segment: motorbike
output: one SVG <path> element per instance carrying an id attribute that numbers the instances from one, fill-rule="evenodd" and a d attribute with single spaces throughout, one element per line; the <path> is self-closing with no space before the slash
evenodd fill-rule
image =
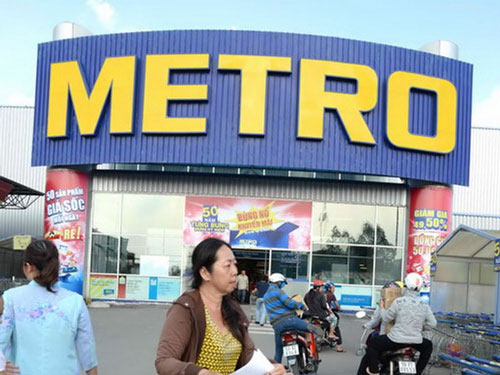
<path id="1" fill-rule="evenodd" d="M 283 354 L 286 358 L 288 366 L 294 375 L 316 374 L 321 360 L 319 359 L 317 339 L 314 333 L 304 332 L 296 330 L 286 330 L 281 333 L 281 338 L 283 346 Z M 305 312 L 302 318 L 308 318 Z"/>
<path id="2" fill-rule="evenodd" d="M 337 339 L 330 338 L 329 335 L 329 330 L 330 326 L 328 322 L 319 318 L 318 316 L 311 316 L 310 321 L 311 323 L 316 325 L 320 327 L 323 331 L 323 333 L 322 337 L 318 338 L 317 343 L 317 351 L 321 353 L 322 347 L 327 345 L 332 348 L 335 348 L 337 345 Z"/>
<path id="3" fill-rule="evenodd" d="M 416 374 L 416 362 L 415 355 L 416 353 L 414 349 L 410 347 L 406 347 L 396 351 L 392 351 L 386 352 L 382 354 L 381 362 L 382 364 L 381 375 L 389 375 L 412 374 Z"/>
<path id="4" fill-rule="evenodd" d="M 390 351 L 382 353 L 380 375 L 393 375 L 412 374 L 416 374 L 416 351 L 411 347 L 406 347 L 395 351 Z M 364 355 L 366 351 L 369 329 L 365 329 L 360 340 L 360 346 L 357 352 L 358 356 Z M 355 316 L 360 319 L 366 317 L 366 312 L 360 310 Z"/>

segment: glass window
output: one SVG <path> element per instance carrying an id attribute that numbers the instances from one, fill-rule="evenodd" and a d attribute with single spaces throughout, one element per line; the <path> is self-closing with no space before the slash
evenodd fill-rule
<path id="1" fill-rule="evenodd" d="M 379 206 L 377 209 L 377 245 L 394 246 L 401 246 L 403 243 L 403 239 L 404 227 L 406 223 L 406 219 L 404 216 L 404 210 L 399 207 L 393 207 Z"/>
<path id="2" fill-rule="evenodd" d="M 349 273 L 348 260 L 346 256 L 317 255 L 314 253 L 312 263 L 312 279 L 330 280 L 336 283 L 340 283 L 345 284 L 349 283 Z"/>
<path id="3" fill-rule="evenodd" d="M 371 244 L 375 244 L 375 206 L 356 205 L 350 204 L 322 203 L 313 203 L 313 241 L 323 243 L 344 243 Z"/>
<path id="4" fill-rule="evenodd" d="M 351 247 L 349 257 L 349 284 L 372 285 L 373 267 L 373 260 L 374 252 L 373 248 L 369 247 Z"/>
<path id="5" fill-rule="evenodd" d="M 376 248 L 376 262 L 375 281 L 375 285 L 383 285 L 391 281 L 397 280 L 401 280 L 402 254 L 402 248 Z"/>
<path id="6" fill-rule="evenodd" d="M 92 224 L 92 232 L 97 233 L 119 233 L 120 227 L 121 194 L 97 193 L 94 195 L 92 209 L 93 213 Z"/>
<path id="7" fill-rule="evenodd" d="M 181 256 L 175 256 L 177 257 L 172 256 L 170 257 L 169 276 L 181 276 Z"/>
<path id="8" fill-rule="evenodd" d="M 126 194 L 123 198 L 122 225 L 122 233 L 124 234 L 163 235 L 169 235 L 182 232 L 184 208 L 184 197 L 172 196 L 146 195 Z"/>
<path id="9" fill-rule="evenodd" d="M 94 234 L 92 237 L 92 247 L 91 268 L 91 272 L 96 273 L 111 273 L 116 274 L 117 270 L 118 250 L 118 245 L 119 241 L 118 237 L 106 235 L 100 235 Z"/>
<path id="10" fill-rule="evenodd" d="M 315 279 L 330 280 L 336 283 L 346 284 L 371 285 L 373 272 L 373 247 L 351 246 L 327 245 L 316 245 L 313 247 L 312 278 Z"/>
<path id="11" fill-rule="evenodd" d="M 301 252 L 283 251 L 277 251 L 272 251 L 271 268 L 271 273 L 277 272 L 281 273 L 286 277 L 292 279 L 308 279 L 308 253 Z"/>
<path id="12" fill-rule="evenodd" d="M 120 273 L 127 274 L 136 274 L 154 276 L 180 276 L 180 272 L 182 249 L 182 239 L 178 237 L 152 236 L 129 235 L 122 237 L 122 241 L 120 259 Z M 156 261 L 156 266 L 153 265 Z"/>

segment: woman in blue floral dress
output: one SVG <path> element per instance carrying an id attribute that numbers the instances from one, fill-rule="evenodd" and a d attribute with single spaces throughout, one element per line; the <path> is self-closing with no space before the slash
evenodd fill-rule
<path id="1" fill-rule="evenodd" d="M 0 298 L 0 309 L 3 301 L 3 314 L 0 326 L 0 349 L 11 362 L 19 368 L 22 375 L 79 375 L 81 367 L 88 375 L 97 375 L 97 362 L 94 337 L 88 311 L 82 296 L 61 287 L 58 282 L 59 266 L 59 255 L 56 247 L 49 240 L 39 240 L 31 243 L 26 250 L 24 256 L 24 272 L 30 284 L 8 290 Z"/>

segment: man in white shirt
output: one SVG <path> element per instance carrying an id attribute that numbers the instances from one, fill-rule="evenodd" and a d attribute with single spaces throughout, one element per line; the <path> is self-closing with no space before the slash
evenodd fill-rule
<path id="1" fill-rule="evenodd" d="M 245 270 L 241 270 L 241 273 L 236 277 L 237 287 L 237 297 L 240 303 L 244 303 L 246 296 L 247 291 L 249 290 L 249 280 Z"/>

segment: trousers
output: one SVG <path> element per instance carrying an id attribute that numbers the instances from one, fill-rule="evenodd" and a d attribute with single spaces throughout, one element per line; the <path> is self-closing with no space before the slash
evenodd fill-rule
<path id="1" fill-rule="evenodd" d="M 367 363 L 371 373 L 378 373 L 379 371 L 380 357 L 383 352 L 397 350 L 406 347 L 412 347 L 420 353 L 419 359 L 416 365 L 417 375 L 421 375 L 423 372 L 431 356 L 433 348 L 432 342 L 429 340 L 424 338 L 422 343 L 418 344 L 410 343 L 398 343 L 394 342 L 386 335 L 381 335 L 372 339 L 369 344 L 366 353 L 366 363 Z"/>
<path id="2" fill-rule="evenodd" d="M 277 323 L 273 328 L 274 329 L 275 341 L 275 355 L 274 359 L 277 363 L 281 363 L 282 358 L 283 354 L 283 348 L 281 338 L 281 332 L 288 330 L 296 330 L 305 332 L 309 331 L 307 327 L 309 323 L 297 317 L 291 317 Z"/>
<path id="3" fill-rule="evenodd" d="M 255 319 L 262 325 L 265 323 L 266 317 L 266 310 L 264 300 L 263 298 L 257 298 L 256 303 L 256 315 Z"/>

